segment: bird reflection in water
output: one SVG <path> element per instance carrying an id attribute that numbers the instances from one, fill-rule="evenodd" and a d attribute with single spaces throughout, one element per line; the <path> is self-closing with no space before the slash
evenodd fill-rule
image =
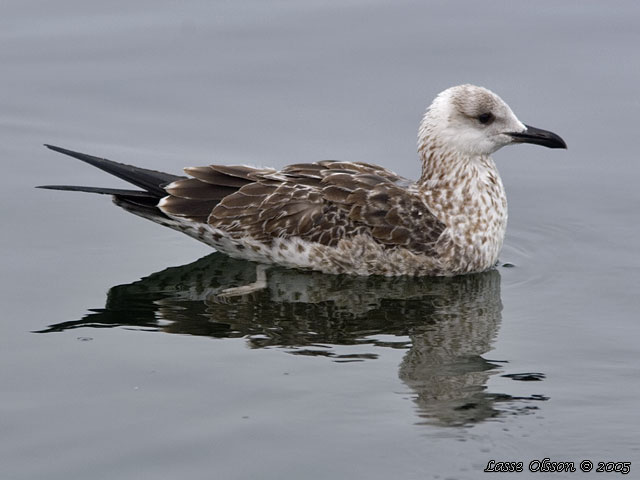
<path id="1" fill-rule="evenodd" d="M 501 323 L 500 273 L 496 270 L 458 277 L 361 277 L 305 272 L 275 267 L 264 270 L 252 263 L 214 253 L 188 265 L 169 268 L 132 283 L 110 288 L 105 309 L 94 309 L 80 320 L 51 325 L 40 332 L 56 332 L 79 328 L 125 327 L 219 338 L 245 338 L 251 348 L 277 347 L 295 355 L 322 356 L 340 362 L 362 361 L 376 358 L 380 348 L 397 348 L 407 350 L 399 368 L 399 378 L 410 388 L 421 422 L 444 425 L 469 425 L 506 413 L 524 413 L 537 409 L 537 401 L 548 399 L 538 394 L 522 397 L 486 392 L 489 376 L 499 373 L 501 363 L 484 359 L 482 355 L 489 351 Z M 507 376 L 516 380 L 542 380 L 544 374 L 512 374 Z M 249 290 L 243 296 L 230 294 Z M 267 279 L 260 289 L 260 277 Z"/>

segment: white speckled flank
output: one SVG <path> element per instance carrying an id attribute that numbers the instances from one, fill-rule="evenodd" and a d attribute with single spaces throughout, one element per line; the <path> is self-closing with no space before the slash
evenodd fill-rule
<path id="1" fill-rule="evenodd" d="M 417 181 L 408 180 L 382 167 L 360 162 L 323 161 L 290 165 L 280 170 L 239 166 L 214 165 L 185 168 L 188 178 L 122 164 L 53 146 L 48 148 L 73 156 L 126 180 L 144 190 L 124 190 L 66 186 L 49 186 L 45 188 L 112 194 L 116 204 L 131 212 L 187 234 L 233 257 L 297 268 L 358 275 L 453 275 L 482 271 L 495 266 L 503 243 L 507 222 L 507 204 L 505 192 L 495 164 L 490 155 L 501 147 L 515 143 L 530 143 L 555 148 L 566 148 L 564 141 L 553 133 L 522 124 L 502 99 L 487 89 L 471 85 L 451 87 L 439 94 L 427 110 L 419 127 L 418 150 L 422 163 L 422 173 Z"/>

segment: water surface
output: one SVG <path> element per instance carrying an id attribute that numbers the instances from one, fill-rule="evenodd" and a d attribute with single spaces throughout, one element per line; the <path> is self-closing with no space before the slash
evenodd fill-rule
<path id="1" fill-rule="evenodd" d="M 640 82 L 640 7 L 634 2 L 496 2 L 267 2 L 112 2 L 104 4 L 69 1 L 4 2 L 0 19 L 0 147 L 3 159 L 2 302 L 0 346 L 0 477 L 9 479 L 128 478 L 478 478 L 489 460 L 624 460 L 640 467 L 638 397 L 640 229 L 636 122 L 640 112 L 637 87 Z M 243 297 L 224 299 L 222 290 L 255 281 L 255 264 L 227 259 L 191 239 L 117 210 L 105 197 L 35 190 L 33 185 L 57 183 L 120 186 L 119 181 L 40 146 L 49 143 L 173 173 L 185 166 L 220 162 L 275 166 L 329 158 L 379 163 L 413 179 L 420 173 L 414 141 L 418 120 L 435 94 L 448 86 L 468 82 L 483 85 L 499 93 L 525 123 L 555 131 L 568 141 L 568 152 L 519 145 L 495 154 L 509 197 L 510 228 L 498 270 L 466 277 L 437 279 L 389 279 L 330 276 L 274 268 L 267 271 L 268 288 Z"/>

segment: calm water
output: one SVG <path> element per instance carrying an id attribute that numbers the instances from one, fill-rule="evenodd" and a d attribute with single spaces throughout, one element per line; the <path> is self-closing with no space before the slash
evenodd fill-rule
<path id="1" fill-rule="evenodd" d="M 640 5 L 636 2 L 381 2 L 98 2 L 13 0 L 0 6 L 0 148 L 3 165 L 0 369 L 0 478 L 5 479 L 264 478 L 479 479 L 489 459 L 527 462 L 548 457 L 558 461 L 630 460 L 636 475 L 640 468 L 639 358 L 640 208 L 637 120 L 640 116 Z M 560 133 L 570 146 L 568 152 L 523 145 L 502 150 L 496 156 L 509 197 L 510 226 L 499 269 L 479 275 L 445 279 L 356 278 L 270 269 L 268 289 L 225 302 L 219 290 L 255 281 L 255 265 L 226 258 L 188 238 L 117 210 L 105 197 L 35 190 L 33 185 L 58 183 L 119 186 L 118 180 L 41 147 L 46 142 L 173 173 L 185 166 L 221 162 L 277 166 L 329 158 L 379 163 L 411 178 L 420 174 L 414 142 L 417 123 L 432 97 L 447 86 L 468 82 L 487 86 L 501 95 L 524 122 Z M 534 478 L 565 478 L 538 473 Z"/>

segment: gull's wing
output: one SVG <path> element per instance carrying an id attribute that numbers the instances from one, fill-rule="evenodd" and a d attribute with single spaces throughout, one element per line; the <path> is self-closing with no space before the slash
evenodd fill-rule
<path id="1" fill-rule="evenodd" d="M 412 182 L 384 168 L 363 163 L 324 161 L 315 163 L 290 165 L 280 171 L 233 166 L 214 166 L 185 169 L 195 178 L 177 181 L 165 188 L 170 195 L 161 202 L 160 207 L 165 213 L 195 221 L 203 221 L 235 237 L 249 237 L 269 245 L 274 238 L 296 238 L 329 246 L 336 246 L 340 240 L 366 234 L 387 248 L 404 247 L 416 253 L 433 254 L 433 245 L 445 227 L 432 213 L 416 192 L 411 189 Z"/>

